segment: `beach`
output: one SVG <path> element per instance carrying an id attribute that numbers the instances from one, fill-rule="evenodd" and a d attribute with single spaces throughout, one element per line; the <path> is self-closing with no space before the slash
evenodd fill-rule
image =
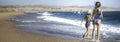
<path id="1" fill-rule="evenodd" d="M 42 34 L 33 33 L 24 31 L 24 30 L 19 29 L 14 25 L 17 25 L 13 22 L 8 19 L 10 19 L 23 14 L 22 12 L 5 12 L 7 13 L 3 12 L 4 13 L 0 13 L 0 42 L 94 42 L 89 40 L 83 39 L 76 39 L 64 38 L 52 36 L 50 36 Z M 101 42 L 118 42 L 116 40 L 104 39 L 105 40 L 101 40 Z"/>
<path id="2" fill-rule="evenodd" d="M 7 20 L 9 19 L 22 14 L 22 13 L 9 12 L 7 13 L 0 13 L 0 42 L 80 42 L 80 40 L 68 39 L 59 38 L 50 36 L 41 35 L 29 33 L 23 31 L 16 28 L 15 29 L 15 24 Z"/>
<path id="3" fill-rule="evenodd" d="M 110 0 L 112 1 L 105 0 L 107 1 L 99 0 L 90 0 L 92 1 L 84 0 L 61 0 L 63 1 L 57 0 L 52 0 L 54 1 L 48 0 L 35 0 L 37 1 L 29 0 L 16 0 L 18 1 L 10 0 L 1 0 L 0 3 L 0 42 L 120 42 L 120 9 L 120 5 L 118 4 L 120 1 L 116 0 Z M 88 21 L 89 19 L 89 15 L 88 17 L 89 11 L 89 9 L 93 19 L 90 20 L 92 21 Z M 83 38 L 83 35 L 87 32 L 89 33 L 86 36 L 85 34 L 85 38 Z M 86 25 L 88 25 L 90 31 L 87 30 Z M 92 40 L 93 36 L 95 36 L 95 40 Z M 99 21 L 100 23 L 100 24 L 98 23 Z M 95 33 L 94 31 L 95 28 Z M 95 22 L 97 23 L 94 23 Z"/>

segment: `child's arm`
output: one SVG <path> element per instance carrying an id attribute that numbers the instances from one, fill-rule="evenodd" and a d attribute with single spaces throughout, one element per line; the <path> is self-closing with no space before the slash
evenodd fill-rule
<path id="1" fill-rule="evenodd" d="M 81 21 L 81 25 L 80 23 L 81 26 L 83 22 L 86 18 L 86 15 Z"/>
<path id="2" fill-rule="evenodd" d="M 103 19 L 103 15 L 102 10 L 100 10 L 101 14 L 101 18 Z"/>
<path id="3" fill-rule="evenodd" d="M 91 16 L 92 20 L 94 20 L 95 12 L 95 8 L 92 13 L 92 18 Z"/>

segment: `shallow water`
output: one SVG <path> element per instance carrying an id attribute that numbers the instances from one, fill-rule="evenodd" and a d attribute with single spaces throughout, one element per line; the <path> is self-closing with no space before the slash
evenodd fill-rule
<path id="1" fill-rule="evenodd" d="M 85 16 L 86 12 L 76 13 L 78 12 L 37 12 L 31 13 L 33 12 L 27 12 L 29 13 L 24 13 L 24 15 L 18 16 L 14 18 L 10 19 L 16 23 L 16 27 L 18 27 L 18 28 L 26 31 L 27 32 L 35 33 L 40 34 L 53 36 L 67 38 L 82 39 L 82 37 L 81 37 L 86 30 L 84 26 L 84 25 L 80 26 L 81 19 Z M 104 18 L 102 21 L 103 21 L 102 23 L 101 34 L 101 38 L 103 39 L 107 39 L 120 40 L 120 25 L 119 27 L 120 23 L 120 18 L 119 20 L 120 16 L 120 12 L 103 12 Z M 91 25 L 91 31 L 92 29 L 92 23 Z M 91 37 L 91 32 L 90 35 Z M 84 23 L 85 24 L 85 20 Z"/>

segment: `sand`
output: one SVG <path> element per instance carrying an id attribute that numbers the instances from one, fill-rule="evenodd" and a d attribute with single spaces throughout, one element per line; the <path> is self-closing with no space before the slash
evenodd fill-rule
<path id="1" fill-rule="evenodd" d="M 0 13 L 0 42 L 79 42 L 82 40 L 68 39 L 67 39 L 55 37 L 42 35 L 38 34 L 40 35 L 36 34 L 28 33 L 23 31 L 16 28 L 15 29 L 15 24 L 12 22 L 7 20 L 14 17 L 18 15 L 21 15 L 23 13 L 20 13 L 16 12 L 18 13 L 14 12 L 10 12 L 8 13 Z"/>
<path id="2" fill-rule="evenodd" d="M 29 33 L 19 29 L 15 28 L 15 24 L 12 22 L 11 21 L 8 21 L 8 19 L 15 17 L 15 16 L 22 15 L 22 13 L 21 12 L 9 12 L 9 13 L 0 13 L 0 42 L 93 42 L 88 40 L 77 40 L 77 39 L 64 39 L 65 38 L 53 37 L 53 36 L 46 36 L 46 35 L 41 35 L 41 34 L 33 34 L 33 33 Z M 114 41 L 114 40 L 104 40 L 100 42 L 117 42 L 117 41 Z M 120 42 L 118 41 L 118 42 Z"/>

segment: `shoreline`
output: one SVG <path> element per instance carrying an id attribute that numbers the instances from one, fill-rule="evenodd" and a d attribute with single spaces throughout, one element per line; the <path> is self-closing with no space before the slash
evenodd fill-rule
<path id="1" fill-rule="evenodd" d="M 23 31 L 25 30 L 21 30 L 17 28 L 16 29 L 14 22 L 9 21 L 7 20 L 16 16 L 22 15 L 22 12 L 9 12 L 5 13 L 0 13 L 0 28 L 1 26 L 0 31 L 0 42 L 93 42 L 85 39 L 80 40 L 76 39 L 69 39 L 65 38 L 67 39 L 63 38 L 62 38 L 50 36 L 40 34 L 36 34 Z M 115 42 L 115 40 L 103 40 L 100 42 L 104 42 L 102 41 L 107 42 Z M 117 41 L 116 40 L 116 42 L 117 42 Z"/>
<path id="2" fill-rule="evenodd" d="M 0 42 L 79 42 L 82 40 L 68 39 L 67 39 L 55 37 L 42 35 L 31 33 L 26 32 L 22 30 L 15 28 L 15 24 L 13 22 L 9 21 L 6 21 L 10 18 L 12 18 L 16 16 L 21 15 L 21 13 L 0 13 L 0 28 L 1 26 L 0 31 Z"/>

